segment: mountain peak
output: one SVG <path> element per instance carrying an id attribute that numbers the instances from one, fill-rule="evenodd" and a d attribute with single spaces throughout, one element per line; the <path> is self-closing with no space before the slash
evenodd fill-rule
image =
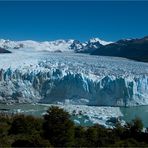
<path id="1" fill-rule="evenodd" d="M 62 39 L 55 40 L 51 41 L 42 41 L 42 42 L 31 40 L 18 41 L 14 41 L 8 40 L 0 39 L 0 47 L 1 47 L 5 49 L 27 49 L 37 51 L 49 51 L 53 52 L 60 51 L 68 51 L 79 52 L 84 51 L 82 52 L 88 51 L 86 52 L 91 52 L 96 49 L 101 47 L 102 46 L 112 43 L 113 42 L 107 42 L 102 40 L 98 38 L 93 38 L 86 42 L 81 42 L 77 40 L 69 39 L 66 40 Z"/>
<path id="2" fill-rule="evenodd" d="M 109 42 L 102 40 L 99 38 L 93 38 L 88 41 L 92 43 L 99 42 L 101 45 L 105 45 L 113 43 L 114 42 L 109 41 Z"/>

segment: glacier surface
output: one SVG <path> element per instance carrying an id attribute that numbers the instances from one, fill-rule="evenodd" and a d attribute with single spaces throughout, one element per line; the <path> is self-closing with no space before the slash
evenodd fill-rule
<path id="1" fill-rule="evenodd" d="M 66 104 L 64 103 L 79 105 L 89 105 L 122 106 L 127 106 L 148 105 L 148 63 L 137 62 L 129 60 L 123 58 L 109 57 L 97 56 L 93 56 L 85 54 L 78 54 L 67 52 L 59 53 L 41 52 L 29 51 L 29 49 L 21 50 L 15 50 L 13 49 L 11 54 L 0 54 L 0 103 L 36 103 L 40 102 L 43 103 L 47 103 Z"/>

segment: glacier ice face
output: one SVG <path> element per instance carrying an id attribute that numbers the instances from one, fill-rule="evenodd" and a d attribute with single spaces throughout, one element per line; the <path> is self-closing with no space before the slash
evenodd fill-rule
<path id="1" fill-rule="evenodd" d="M 22 103 L 26 102 L 59 103 L 78 104 L 116 106 L 129 106 L 144 105 L 148 105 L 148 64 L 146 63 L 135 62 L 127 59 L 110 57 L 94 56 L 86 55 L 82 54 L 62 53 L 33 52 L 16 51 L 9 55 L 0 54 L 0 102 L 7 103 L 11 102 L 12 103 L 17 102 Z"/>

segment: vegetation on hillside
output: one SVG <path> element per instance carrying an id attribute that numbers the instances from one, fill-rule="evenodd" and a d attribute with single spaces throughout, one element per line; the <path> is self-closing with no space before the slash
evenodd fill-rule
<path id="1" fill-rule="evenodd" d="M 44 118 L 37 118 L 32 116 L 18 115 L 12 115 L 0 114 L 0 147 L 120 147 L 148 147 L 148 130 L 142 131 L 143 127 L 141 120 L 137 118 L 133 120 L 133 121 L 122 126 L 118 122 L 115 127 L 116 128 L 110 129 L 106 128 L 98 124 L 93 126 L 89 127 L 76 126 L 70 119 L 70 115 L 64 110 L 53 106 L 48 109 L 47 114 L 42 117 Z"/>

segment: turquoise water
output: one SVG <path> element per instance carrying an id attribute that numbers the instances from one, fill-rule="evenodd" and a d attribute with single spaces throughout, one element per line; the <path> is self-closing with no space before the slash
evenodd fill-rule
<path id="1" fill-rule="evenodd" d="M 27 115 L 31 115 L 39 117 L 41 117 L 46 111 L 49 107 L 41 105 L 35 104 L 36 105 L 30 104 L 16 104 L 10 105 L 0 104 L 0 108 L 1 112 L 16 113 L 22 113 Z"/>
<path id="2" fill-rule="evenodd" d="M 50 106 L 46 106 L 38 104 L 33 105 L 31 104 L 17 104 L 10 105 L 0 104 L 0 108 L 1 112 L 16 113 L 21 113 L 29 115 L 38 116 L 36 117 L 41 117 L 46 111 L 49 107 Z M 145 127 L 148 127 L 148 106 L 139 106 L 137 107 L 121 107 L 120 109 L 123 115 L 123 121 L 124 119 L 127 123 L 128 122 L 135 118 L 135 117 L 139 117 L 142 121 Z M 81 125 L 87 126 L 93 124 L 89 121 L 88 121 L 87 117 L 86 117 L 82 115 L 80 117 L 80 115 L 78 116 L 72 116 L 72 119 L 75 120 L 79 121 Z"/>
<path id="3" fill-rule="evenodd" d="M 145 127 L 148 127 L 148 106 L 139 106 L 137 107 L 121 107 L 120 109 L 124 116 L 123 115 L 123 119 L 127 122 L 128 122 L 135 118 L 135 117 L 139 117 L 142 121 Z"/>
<path id="4" fill-rule="evenodd" d="M 32 115 L 38 117 L 42 117 L 45 112 L 46 114 L 47 109 L 48 111 L 49 106 L 37 104 L 33 105 L 34 104 L 16 104 L 10 105 L 0 104 L 0 111 L 2 112 L 6 112 L 11 114 L 12 113 L 20 113 L 28 115 Z M 73 116 L 70 118 L 74 121 L 77 120 L 75 121 L 79 121 L 79 123 L 75 122 L 76 125 L 90 126 L 94 124 L 90 121 L 89 121 L 87 116 L 79 115 L 77 116 Z"/>

